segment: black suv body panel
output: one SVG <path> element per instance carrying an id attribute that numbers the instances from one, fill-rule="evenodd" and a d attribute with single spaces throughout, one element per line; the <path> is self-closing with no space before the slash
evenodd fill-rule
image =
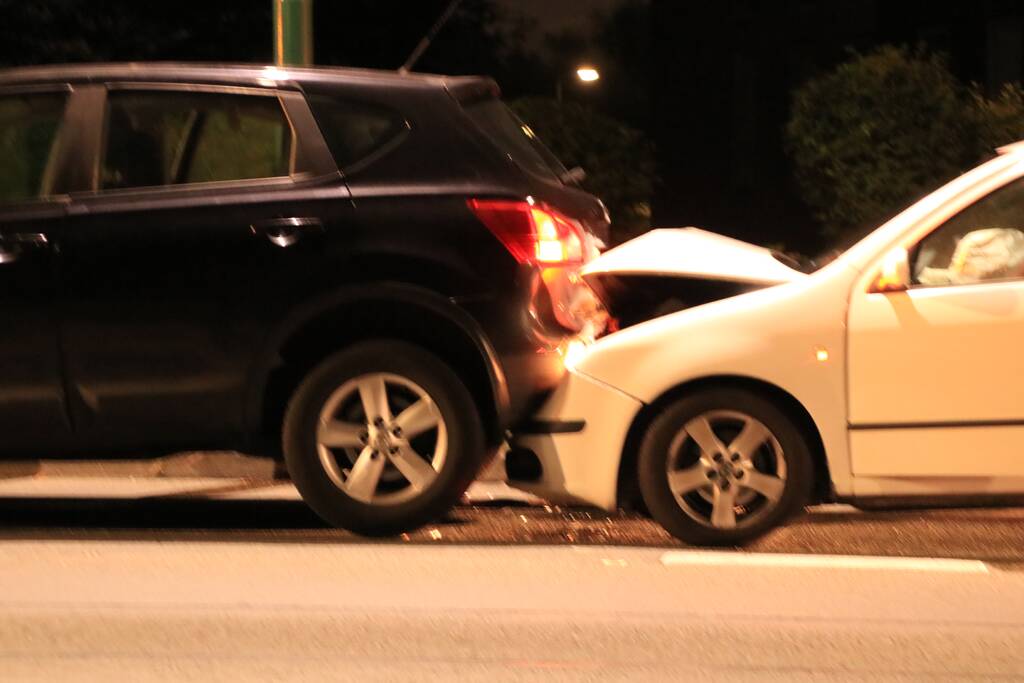
<path id="1" fill-rule="evenodd" d="M 418 76 L 345 69 L 284 69 L 255 65 L 118 64 L 26 68 L 0 71 L 0 94 L 54 89 L 69 93 L 64 126 L 52 158 L 55 191 L 43 200 L 0 206 L 0 243 L 43 234 L 48 246 L 13 264 L 0 263 L 0 295 L 8 330 L 0 339 L 5 373 L 0 379 L 0 427 L 8 434 L 1 448 L 20 454 L 201 447 L 273 448 L 285 401 L 304 372 L 328 353 L 358 339 L 397 336 L 415 341 L 453 365 L 473 393 L 494 444 L 563 373 L 557 345 L 572 333 L 537 315 L 533 301 L 543 284 L 538 268 L 519 265 L 467 207 L 469 197 L 536 197 L 600 229 L 603 206 L 578 190 L 529 177 L 509 162 L 467 118 L 458 100 L 497 94 L 490 79 Z M 291 173 L 285 177 L 114 190 L 99 189 L 107 100 L 112 92 L 253 94 L 278 100 L 294 134 Z M 322 96 L 392 111 L 404 118 L 405 130 L 366 159 L 339 169 L 307 99 Z"/>

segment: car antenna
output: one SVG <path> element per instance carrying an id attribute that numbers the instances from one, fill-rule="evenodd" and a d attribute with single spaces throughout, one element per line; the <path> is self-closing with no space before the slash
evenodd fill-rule
<path id="1" fill-rule="evenodd" d="M 452 0 L 448 6 L 424 37 L 420 41 L 415 48 L 406 61 L 397 71 L 401 74 L 407 74 L 428 48 L 431 42 L 441 29 L 448 21 L 461 3 L 462 0 Z"/>

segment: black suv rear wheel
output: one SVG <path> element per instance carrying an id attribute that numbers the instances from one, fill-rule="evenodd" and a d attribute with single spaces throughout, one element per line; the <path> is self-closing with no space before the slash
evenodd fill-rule
<path id="1" fill-rule="evenodd" d="M 391 534 L 413 529 L 443 515 L 456 504 L 477 473 L 484 459 L 485 443 L 481 421 L 469 391 L 450 367 L 424 349 L 399 340 L 366 341 L 327 358 L 306 377 L 295 393 L 286 412 L 283 434 L 285 459 L 290 476 L 309 506 L 328 523 L 365 535 Z"/>

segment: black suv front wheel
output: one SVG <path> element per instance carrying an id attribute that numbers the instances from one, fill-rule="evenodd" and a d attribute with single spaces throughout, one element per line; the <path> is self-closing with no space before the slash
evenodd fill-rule
<path id="1" fill-rule="evenodd" d="M 283 434 L 284 454 L 289 473 L 305 501 L 328 523 L 365 535 L 387 535 L 413 529 L 441 516 L 456 504 L 474 478 L 483 461 L 485 447 L 482 424 L 470 394 L 453 370 L 437 357 L 416 346 L 397 340 L 366 341 L 327 358 L 302 381 L 286 411 Z"/>

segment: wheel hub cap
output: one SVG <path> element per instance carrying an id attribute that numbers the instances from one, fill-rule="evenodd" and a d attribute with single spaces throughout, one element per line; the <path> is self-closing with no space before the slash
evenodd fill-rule
<path id="1" fill-rule="evenodd" d="M 387 428 L 372 426 L 370 428 L 370 444 L 375 451 L 382 454 L 391 453 L 393 447 L 393 443 L 390 430 Z"/>
<path id="2" fill-rule="evenodd" d="M 754 417 L 737 411 L 715 410 L 697 416 L 685 424 L 670 443 L 667 461 L 668 484 L 677 502 L 686 514 L 703 525 L 724 530 L 753 524 L 775 509 L 783 493 L 786 477 L 786 460 L 781 445 L 769 429 Z"/>
<path id="3" fill-rule="evenodd" d="M 330 480 L 347 495 L 365 504 L 392 505 L 408 501 L 432 485 L 446 460 L 448 445 L 447 427 L 438 406 L 422 387 L 405 377 L 388 373 L 373 373 L 352 379 L 334 391 L 324 404 L 320 414 L 317 439 L 319 459 Z"/>

